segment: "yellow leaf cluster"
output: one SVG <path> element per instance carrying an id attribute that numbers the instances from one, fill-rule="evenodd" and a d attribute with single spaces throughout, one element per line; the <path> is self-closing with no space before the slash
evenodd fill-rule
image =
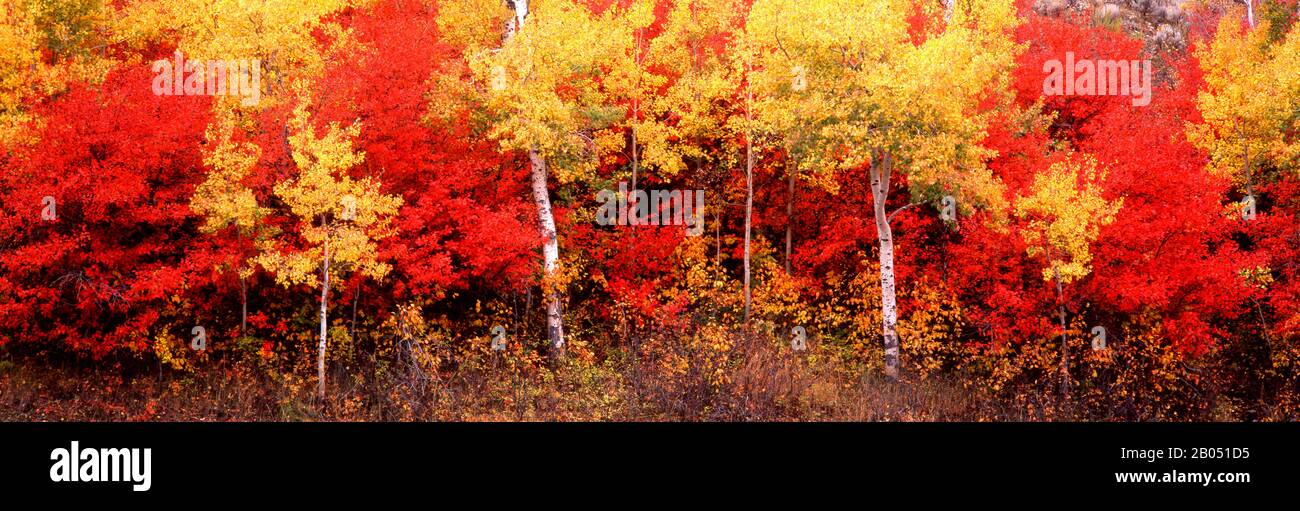
<path id="1" fill-rule="evenodd" d="M 75 81 L 99 82 L 116 63 L 93 50 L 104 46 L 105 28 L 110 22 L 112 9 L 95 0 L 0 0 L 0 147 L 34 142 L 28 122 L 40 122 L 26 109 L 42 98 L 63 90 L 68 83 Z M 48 55 L 41 54 L 43 49 L 48 50 Z"/>
<path id="2" fill-rule="evenodd" d="M 738 32 L 743 21 L 743 9 L 740 0 L 685 0 L 674 3 L 667 14 L 661 34 L 652 40 L 642 67 L 655 70 L 663 76 L 650 75 L 643 86 L 655 89 L 654 95 L 645 102 L 646 118 L 636 124 L 637 138 L 643 145 L 642 161 L 665 175 L 676 175 L 686 169 L 688 161 L 704 161 L 710 156 L 700 141 L 733 136 L 727 123 L 729 109 L 740 83 L 740 77 L 732 63 L 735 55 L 717 39 Z"/>
<path id="3" fill-rule="evenodd" d="M 560 182 L 571 182 L 594 172 L 601 153 L 612 149 L 617 140 L 599 135 L 599 131 L 612 128 L 624 118 L 624 109 L 616 103 L 628 95 L 627 84 L 634 82 L 633 31 L 637 23 L 648 23 L 647 16 L 629 16 L 627 9 L 611 8 L 598 15 L 574 0 L 534 0 L 530 3 L 530 13 L 523 27 L 499 49 L 482 49 L 470 58 L 470 68 L 479 82 L 484 85 L 484 106 L 498 117 L 488 134 L 507 150 L 537 150 L 550 164 Z"/>
<path id="4" fill-rule="evenodd" d="M 291 132 L 289 142 L 298 172 L 293 178 L 276 184 L 274 192 L 298 221 L 299 235 L 308 248 L 288 251 L 267 247 L 257 261 L 275 275 L 281 285 L 305 284 L 316 286 L 318 273 L 328 260 L 331 274 L 353 270 L 373 278 L 382 278 L 391 268 L 378 260 L 375 241 L 393 234 L 391 222 L 403 202 L 400 197 L 381 194 L 379 183 L 370 178 L 354 179 L 347 172 L 364 161 L 364 153 L 354 150 L 352 140 L 359 134 L 360 126 L 354 123 L 346 128 L 332 122 L 320 137 L 310 119 L 306 101 L 301 101 L 289 123 Z"/>
<path id="5" fill-rule="evenodd" d="M 346 39 L 346 32 L 336 24 L 326 21 L 327 16 L 363 2 L 363 0 L 306 0 L 284 1 L 212 0 L 141 0 L 127 5 L 119 13 L 113 29 L 119 42 L 140 47 L 159 41 L 174 42 L 187 59 L 202 60 L 259 60 L 266 74 L 260 77 L 268 89 L 319 73 L 324 66 L 325 50 L 317 41 L 315 33 L 319 30 L 338 39 Z"/>
<path id="6" fill-rule="evenodd" d="M 793 0 L 757 0 L 749 14 L 744 45 L 752 55 L 748 77 L 754 96 L 755 130 L 775 136 L 799 154 L 799 171 L 815 175 L 860 167 L 881 151 L 893 155 L 897 169 L 908 174 L 913 196 L 955 194 L 963 208 L 980 203 L 998 211 L 1004 206 L 1000 185 L 983 163 L 994 154 L 980 146 L 989 113 L 980 109 L 987 98 L 1004 98 L 1017 47 L 1008 34 L 1017 22 L 1011 2 L 1000 0 L 963 4 L 945 30 L 916 43 L 907 29 L 912 2 L 900 0 L 831 0 L 812 2 Z"/>
<path id="7" fill-rule="evenodd" d="M 1082 157 L 1076 160 L 1055 163 L 1044 172 L 1036 176 L 1030 195 L 1021 197 L 1015 203 L 1015 214 L 1028 222 L 1023 236 L 1028 246 L 1027 251 L 1031 257 L 1043 257 L 1048 262 L 1042 273 L 1046 281 L 1056 277 L 1063 284 L 1082 278 L 1090 272 L 1091 254 L 1090 245 L 1099 236 L 1100 228 L 1113 222 L 1124 200 L 1107 201 L 1102 195 L 1099 182 L 1105 178 L 1104 171 L 1099 170 L 1097 161 L 1090 157 Z"/>
<path id="8" fill-rule="evenodd" d="M 1196 52 L 1204 73 L 1205 89 L 1196 99 L 1204 121 L 1188 127 L 1190 141 L 1210 154 L 1212 170 L 1223 176 L 1231 176 L 1238 185 L 1246 181 L 1247 150 L 1253 169 L 1266 162 L 1276 168 L 1300 173 L 1300 140 L 1295 134 L 1300 124 L 1300 55 L 1300 24 L 1294 26 L 1281 41 L 1270 45 L 1268 26 L 1242 32 L 1240 14 L 1224 17 L 1212 42 Z"/>
<path id="9" fill-rule="evenodd" d="M 495 46 L 501 41 L 503 28 L 514 13 L 509 10 L 504 1 L 474 0 L 452 0 L 438 2 L 436 23 L 443 41 L 456 47 L 476 50 Z"/>
<path id="10" fill-rule="evenodd" d="M 258 226 L 258 221 L 265 213 L 259 206 L 252 190 L 242 184 L 243 179 L 253 170 L 260 156 L 260 149 L 255 143 L 234 141 L 231 136 L 237 128 L 236 111 L 218 109 L 214 120 L 207 130 L 207 139 L 215 148 L 204 155 L 204 163 L 211 168 L 204 182 L 198 185 L 191 200 L 191 210 L 204 217 L 203 232 L 213 233 L 232 225 L 236 226 L 242 233 L 249 234 Z"/>

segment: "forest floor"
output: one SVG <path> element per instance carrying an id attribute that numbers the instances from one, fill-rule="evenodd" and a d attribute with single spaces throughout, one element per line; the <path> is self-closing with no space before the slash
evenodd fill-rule
<path id="1" fill-rule="evenodd" d="M 893 383 L 869 375 L 855 382 L 833 382 L 787 375 L 759 382 L 751 379 L 712 389 L 690 383 L 673 387 L 635 382 L 631 374 L 580 374 L 566 369 L 539 375 L 518 375 L 503 371 L 470 371 L 427 384 L 418 393 L 405 381 L 336 373 L 324 403 L 315 397 L 313 379 L 249 373 L 239 365 L 218 364 L 192 371 L 122 369 L 87 363 L 0 359 L 0 421 L 615 421 L 1035 421 L 1064 419 L 1054 411 L 1051 399 L 1009 401 L 993 399 L 939 377 Z"/>

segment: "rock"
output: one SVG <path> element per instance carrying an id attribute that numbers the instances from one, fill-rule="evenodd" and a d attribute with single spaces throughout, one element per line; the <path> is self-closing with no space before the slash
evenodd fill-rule
<path id="1" fill-rule="evenodd" d="M 1163 18 L 1166 23 L 1173 24 L 1179 23 L 1183 20 L 1184 12 L 1176 5 L 1172 4 L 1168 4 L 1160 8 L 1158 14 Z"/>
<path id="2" fill-rule="evenodd" d="M 1169 24 L 1161 24 L 1151 39 L 1154 44 L 1180 48 L 1184 46 L 1184 37 L 1182 31 Z"/>
<path id="3" fill-rule="evenodd" d="M 1120 8 L 1118 5 L 1111 3 L 1106 3 L 1096 9 L 1094 15 L 1094 21 L 1100 24 L 1103 23 L 1110 23 L 1119 19 L 1121 12 Z"/>
<path id="4" fill-rule="evenodd" d="M 1143 14 L 1149 14 L 1155 6 L 1155 0 L 1128 0 L 1128 5 L 1134 10 Z"/>
<path id="5" fill-rule="evenodd" d="M 1037 0 L 1033 7 L 1034 11 L 1041 15 L 1048 16 L 1055 16 L 1064 12 L 1068 8 L 1066 0 Z"/>

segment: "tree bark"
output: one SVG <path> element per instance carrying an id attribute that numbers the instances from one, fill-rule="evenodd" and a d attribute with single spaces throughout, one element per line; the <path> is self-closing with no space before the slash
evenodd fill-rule
<path id="1" fill-rule="evenodd" d="M 531 187 L 538 214 L 539 227 L 542 239 L 544 277 L 543 288 L 546 305 L 547 333 L 551 348 L 552 359 L 557 360 L 563 357 L 565 350 L 565 343 L 560 295 L 557 280 L 559 272 L 559 251 L 557 231 L 551 207 L 547 185 L 548 173 L 545 160 L 535 145 L 529 149 L 529 157 L 531 165 Z M 504 39 L 508 41 L 517 31 L 521 30 L 529 13 L 527 0 L 506 0 L 506 5 L 516 13 L 514 19 L 508 24 Z"/>
<path id="2" fill-rule="evenodd" d="M 720 235 L 721 225 L 724 219 L 723 215 L 726 205 L 725 198 L 720 198 L 717 212 L 715 214 L 715 266 L 720 273 L 721 269 L 721 237 Z"/>
<path id="3" fill-rule="evenodd" d="M 241 318 L 240 335 L 243 336 L 247 335 L 246 322 L 247 324 L 247 291 L 246 278 L 240 275 L 241 293 Z"/>
<path id="4" fill-rule="evenodd" d="M 320 312 L 320 335 L 317 366 L 318 372 L 318 399 L 324 400 L 326 385 L 325 360 L 327 344 L 327 324 L 328 296 L 330 284 L 329 274 L 330 264 L 330 255 L 328 236 L 324 244 L 323 277 Z"/>
<path id="5" fill-rule="evenodd" d="M 1243 163 L 1247 193 L 1254 200 L 1253 181 L 1252 170 L 1250 162 L 1249 149 L 1249 141 L 1242 137 L 1243 141 Z M 1240 136 L 1241 131 L 1239 127 L 1238 132 Z"/>
<path id="6" fill-rule="evenodd" d="M 1070 379 L 1069 372 L 1068 341 L 1067 328 L 1068 330 L 1067 315 L 1063 290 L 1063 284 L 1060 277 L 1059 270 L 1054 268 L 1053 271 L 1059 303 L 1059 317 L 1062 329 L 1060 348 L 1060 392 L 1063 398 L 1068 400 L 1069 396 Z"/>
<path id="7" fill-rule="evenodd" d="M 522 27 L 529 12 L 527 0 L 505 0 L 506 7 L 514 11 L 515 15 L 507 24 L 505 30 L 504 39 L 508 40 Z"/>
<path id="8" fill-rule="evenodd" d="M 792 237 L 793 215 L 793 208 L 795 189 L 795 173 L 798 167 L 792 162 L 787 162 L 788 184 L 787 196 L 785 244 L 784 267 L 786 273 L 790 275 L 791 269 Z"/>
<path id="9" fill-rule="evenodd" d="M 637 189 L 637 182 L 639 166 L 639 157 L 638 153 L 636 124 L 639 120 L 639 98 L 640 92 L 638 88 L 636 95 L 633 99 L 632 113 L 632 117 L 630 125 L 631 149 L 632 184 L 631 189 L 634 193 Z M 636 35 L 636 44 L 635 49 L 636 53 L 635 60 L 636 65 L 639 74 L 641 70 L 641 56 L 642 32 L 639 28 Z M 636 85 L 640 87 L 640 76 L 638 73 L 638 77 Z M 632 208 L 634 204 L 629 204 L 629 208 Z"/>
<path id="10" fill-rule="evenodd" d="M 349 336 L 355 339 L 355 329 L 358 310 L 358 304 L 363 285 L 363 281 L 358 279 L 356 290 L 354 292 L 353 304 L 352 311 Z"/>
<path id="11" fill-rule="evenodd" d="M 751 248 L 751 230 L 753 187 L 753 172 L 754 160 L 752 140 L 752 131 L 749 126 L 751 118 L 752 91 L 747 94 L 746 113 L 746 197 L 744 229 L 743 264 L 744 299 L 744 322 L 748 324 L 751 306 L 751 274 L 750 270 Z"/>
<path id="12" fill-rule="evenodd" d="M 899 373 L 899 341 L 897 333 L 897 307 L 892 230 L 886 210 L 892 167 L 892 157 L 886 153 L 872 160 L 870 172 L 875 221 L 879 242 L 879 259 L 881 288 L 882 330 L 885 352 L 884 360 L 886 377 L 891 380 L 897 380 Z"/>
<path id="13" fill-rule="evenodd" d="M 538 214 L 539 227 L 542 239 L 542 247 L 544 266 L 544 276 L 543 289 L 546 302 L 547 332 L 552 351 L 552 356 L 557 359 L 563 357 L 565 349 L 565 343 L 560 298 L 557 279 L 559 271 L 559 251 L 557 231 L 551 207 L 547 186 L 548 174 L 545 160 L 534 146 L 529 152 L 531 167 L 531 187 Z"/>

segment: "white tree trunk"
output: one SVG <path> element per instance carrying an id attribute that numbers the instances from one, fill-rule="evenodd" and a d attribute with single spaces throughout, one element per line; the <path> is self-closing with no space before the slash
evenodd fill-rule
<path id="1" fill-rule="evenodd" d="M 639 106 L 640 92 L 638 88 L 636 95 L 633 99 L 632 116 L 630 124 L 631 146 L 631 163 L 632 169 L 631 188 L 634 193 L 637 189 L 638 184 L 637 182 L 639 166 L 639 157 L 637 144 L 638 140 L 636 127 L 639 120 Z M 639 73 L 642 68 L 641 66 L 642 30 L 638 29 L 636 36 L 635 57 L 635 63 Z M 635 206 L 635 203 L 629 203 L 629 210 Z M 637 86 L 640 87 L 640 77 L 638 74 Z"/>
<path id="2" fill-rule="evenodd" d="M 556 280 L 559 273 L 559 251 L 557 230 L 550 202 L 547 184 L 548 174 L 545 160 L 535 146 L 529 149 L 529 157 L 531 165 L 531 189 L 537 209 L 542 243 L 544 278 L 544 298 L 546 302 L 547 336 L 552 348 L 552 357 L 558 359 L 564 355 L 565 342 L 560 295 Z M 522 28 L 529 13 L 527 0 L 506 0 L 506 5 L 515 11 L 515 18 L 507 24 L 505 39 L 507 41 Z"/>
<path id="3" fill-rule="evenodd" d="M 528 5 L 528 0 L 506 0 L 506 5 L 515 12 L 515 16 L 507 23 L 505 34 L 505 40 L 509 40 L 523 25 L 526 18 L 529 12 Z"/>
<path id="4" fill-rule="evenodd" d="M 1242 137 L 1241 136 L 1243 143 L 1243 162 L 1245 178 L 1245 182 L 1247 193 L 1252 199 L 1254 198 L 1253 183 L 1253 177 L 1251 163 L 1249 153 L 1249 141 Z M 1239 136 L 1240 134 L 1240 130 L 1238 130 Z"/>
<path id="5" fill-rule="evenodd" d="M 537 208 L 539 225 L 542 239 L 542 248 L 544 264 L 544 293 L 546 302 L 547 328 L 548 338 L 551 344 L 553 357 L 562 357 L 565 349 L 564 333 L 559 291 L 556 281 L 559 271 L 559 251 L 557 231 L 551 207 L 547 186 L 548 174 L 545 160 L 535 148 L 529 150 L 531 166 L 531 185 L 534 201 Z"/>
<path id="6" fill-rule="evenodd" d="M 1249 27 L 1253 29 L 1255 26 L 1255 20 L 1253 8 L 1253 0 L 1245 0 L 1246 7 L 1247 11 L 1247 16 Z"/>
<path id="7" fill-rule="evenodd" d="M 874 159 L 871 165 L 871 184 L 874 207 L 874 216 L 879 242 L 879 255 L 881 290 L 882 330 L 885 352 L 885 375 L 891 380 L 897 380 L 899 373 L 899 342 L 897 334 L 897 308 L 892 231 L 886 209 L 892 166 L 891 157 L 886 154 L 881 157 Z"/>
<path id="8" fill-rule="evenodd" d="M 318 397 L 323 400 L 325 396 L 326 383 L 325 362 L 327 343 L 327 324 L 328 296 L 330 284 L 329 276 L 330 264 L 330 256 L 328 237 L 324 244 L 323 277 L 320 311 L 320 337 L 318 349 L 318 360 L 317 364 L 318 374 Z"/>

